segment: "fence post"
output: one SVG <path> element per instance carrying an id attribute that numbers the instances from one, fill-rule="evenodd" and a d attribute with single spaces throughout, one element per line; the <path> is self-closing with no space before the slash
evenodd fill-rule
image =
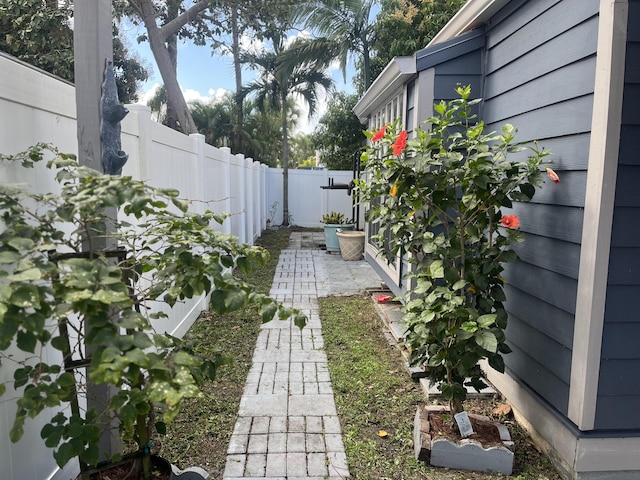
<path id="1" fill-rule="evenodd" d="M 246 214 L 245 219 L 247 239 L 246 238 L 247 243 L 253 244 L 255 239 L 254 236 L 254 227 L 253 223 L 254 215 L 254 206 L 253 201 L 254 197 L 253 184 L 253 170 L 252 166 L 253 162 L 252 158 L 246 158 L 244 164 L 245 176 L 244 174 L 245 183 L 244 187 L 245 191 L 245 204 Z"/>
<path id="2" fill-rule="evenodd" d="M 134 118 L 130 119 L 135 121 L 137 130 L 137 147 L 135 152 L 127 152 L 130 154 L 129 159 L 123 170 L 133 173 L 134 178 L 144 181 L 148 181 L 148 169 L 150 153 L 152 148 L 151 121 L 151 108 L 145 105 L 139 104 L 129 104 L 125 106 L 130 112 L 129 116 Z M 125 117 L 125 121 L 130 120 Z"/>
<path id="3" fill-rule="evenodd" d="M 225 172 L 225 183 L 224 202 L 225 206 L 224 209 L 226 213 L 231 214 L 231 151 L 229 147 L 221 147 L 220 150 L 222 153 L 224 161 L 226 171 Z M 232 234 L 231 220 L 232 219 L 228 218 L 223 222 L 223 232 L 227 234 Z"/>
<path id="4" fill-rule="evenodd" d="M 262 205 L 261 198 L 262 198 L 260 186 L 261 186 L 260 173 L 260 163 L 256 161 L 252 162 L 253 180 L 253 184 L 252 189 L 254 197 L 252 211 L 253 209 L 253 225 L 254 239 L 260 236 L 262 229 L 261 230 Z"/>
<path id="5" fill-rule="evenodd" d="M 261 230 L 265 230 L 267 227 L 268 212 L 268 208 L 267 201 L 268 203 L 267 182 L 267 177 L 269 168 L 266 164 L 261 164 L 260 169 L 260 176 L 261 184 L 260 182 L 261 202 Z"/>
<path id="6" fill-rule="evenodd" d="M 204 198 L 205 192 L 205 181 L 204 154 L 205 136 L 198 133 L 188 135 L 193 141 L 194 152 L 197 157 L 197 167 L 198 171 L 196 180 L 194 178 L 197 188 L 197 196 L 191 199 L 200 200 L 199 205 L 195 207 L 195 212 L 202 213 L 206 210 L 206 206 L 205 201 L 209 200 Z"/>
<path id="7" fill-rule="evenodd" d="M 246 194 L 246 171 L 245 173 L 246 166 L 244 154 L 235 154 L 236 157 L 240 166 L 240 191 L 236 192 L 240 202 L 239 216 L 240 214 L 239 231 L 237 235 L 242 243 L 247 243 L 246 218 L 247 213 Z"/>

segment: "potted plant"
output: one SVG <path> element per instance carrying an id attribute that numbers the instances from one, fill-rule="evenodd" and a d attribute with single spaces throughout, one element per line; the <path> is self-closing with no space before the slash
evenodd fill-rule
<path id="1" fill-rule="evenodd" d="M 409 140 L 406 130 L 396 132 L 396 125 L 386 125 L 377 131 L 366 132 L 372 146 L 361 157 L 369 179 L 357 183 L 361 199 L 370 205 L 367 216 L 368 221 L 379 224 L 379 233 L 373 239 L 388 258 L 404 256 L 411 266 L 408 278 L 412 287 L 405 295 L 403 311 L 407 327 L 406 338 L 412 365 L 426 366 L 431 384 L 436 384 L 449 405 L 449 422 L 453 425 L 455 415 L 463 412 L 467 386 L 481 390 L 485 385 L 476 366 L 483 357 L 496 370 L 503 372 L 505 367 L 502 355 L 511 352 L 505 340 L 506 317 L 503 264 L 518 259 L 511 244 L 524 241 L 518 216 L 509 212 L 515 202 L 528 202 L 542 184 L 541 165 L 548 152 L 538 149 L 536 144 L 525 146 L 515 142 L 516 128 L 506 124 L 499 133 L 485 131 L 483 122 L 474 122 L 471 107 L 480 100 L 469 100 L 470 88 L 458 86 L 459 99 L 435 105 L 436 116 L 427 120 L 431 131 L 417 130 L 415 138 Z M 514 162 L 507 157 L 528 148 L 530 156 L 519 154 Z M 560 180 L 551 169 L 546 170 L 556 184 Z M 384 241 L 391 234 L 393 242 Z"/>
<path id="2" fill-rule="evenodd" d="M 129 177 L 105 175 L 78 165 L 74 156 L 63 154 L 46 145 L 38 145 L 19 155 L 0 157 L 4 161 L 17 161 L 30 168 L 51 150 L 54 156 L 47 164 L 55 173 L 61 193 L 36 194 L 11 185 L 0 185 L 0 216 L 3 226 L 0 236 L 0 358 L 4 359 L 2 368 L 14 368 L 13 383 L 0 385 L 0 395 L 8 393 L 17 400 L 17 411 L 10 437 L 14 442 L 21 438 L 25 422 L 47 408 L 54 411 L 40 434 L 60 467 L 78 457 L 84 479 L 103 454 L 98 445 L 102 434 L 114 433 L 135 446 L 133 450 L 139 478 L 151 477 L 151 434 L 164 432 L 166 424 L 176 416 L 184 399 L 200 396 L 203 382 L 214 377 L 218 368 L 230 359 L 221 352 L 204 351 L 199 344 L 154 331 L 154 323 L 167 316 L 164 310 L 185 299 L 209 295 L 211 308 L 221 314 L 252 303 L 259 309 L 264 321 L 295 315 L 296 325 L 304 326 L 305 317 L 254 291 L 252 287 L 233 274 L 235 269 L 249 271 L 264 264 L 269 255 L 264 249 L 239 243 L 235 237 L 217 232 L 212 224 L 223 221 L 225 216 L 207 212 L 193 215 L 175 190 L 155 188 Z M 85 407 L 83 398 L 89 384 L 110 386 L 114 392 L 101 409 Z M 25 356 L 9 355 L 9 348 L 20 350 Z"/>
<path id="3" fill-rule="evenodd" d="M 340 245 L 336 233 L 339 231 L 348 231 L 353 230 L 354 224 L 345 219 L 344 214 L 333 211 L 323 214 L 321 222 L 325 225 L 323 225 L 324 231 L 326 248 L 327 252 L 340 252 Z"/>

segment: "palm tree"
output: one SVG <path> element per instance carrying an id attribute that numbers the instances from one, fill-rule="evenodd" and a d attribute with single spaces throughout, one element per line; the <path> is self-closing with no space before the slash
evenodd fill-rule
<path id="1" fill-rule="evenodd" d="M 205 103 L 200 101 L 192 103 L 190 106 L 191 114 L 195 123 L 199 133 L 205 135 L 205 141 L 209 144 L 218 147 L 224 147 L 229 146 L 229 140 L 232 134 L 233 129 L 232 122 L 232 101 L 230 93 L 226 99 L 218 100 L 213 100 Z"/>
<path id="2" fill-rule="evenodd" d="M 282 135 L 282 151 L 281 158 L 283 169 L 283 226 L 289 226 L 288 188 L 289 146 L 288 132 L 290 108 L 287 101 L 294 95 L 300 95 L 308 104 L 310 117 L 317 110 L 318 96 L 321 90 L 330 91 L 333 87 L 333 81 L 325 71 L 331 60 L 326 56 L 309 59 L 297 54 L 307 43 L 302 40 L 296 40 L 286 47 L 283 37 L 276 35 L 273 40 L 274 49 L 252 57 L 250 61 L 260 69 L 259 77 L 243 89 L 244 97 L 253 91 L 256 96 L 255 101 L 259 107 L 267 105 L 271 108 L 280 111 Z"/>
<path id="3" fill-rule="evenodd" d="M 318 47 L 306 51 L 305 54 L 312 56 L 317 52 L 317 48 L 334 50 L 340 61 L 340 66 L 346 78 L 346 68 L 350 54 L 355 53 L 362 55 L 363 76 L 366 90 L 371 84 L 371 72 L 370 61 L 371 51 L 375 38 L 374 26 L 371 16 L 372 7 L 377 4 L 379 0 L 314 0 L 307 2 L 302 2 L 296 12 L 295 22 L 304 22 L 306 26 L 322 37 L 314 46 Z"/>

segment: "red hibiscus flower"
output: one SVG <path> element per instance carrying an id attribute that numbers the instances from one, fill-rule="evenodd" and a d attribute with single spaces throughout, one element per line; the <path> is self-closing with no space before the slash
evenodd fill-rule
<path id="1" fill-rule="evenodd" d="M 374 134 L 371 141 L 376 142 L 380 140 L 384 137 L 386 133 L 387 125 L 385 124 Z"/>
<path id="2" fill-rule="evenodd" d="M 519 228 L 520 224 L 519 218 L 515 215 L 504 215 L 500 220 L 500 222 L 503 226 L 511 229 L 515 229 Z"/>
<path id="3" fill-rule="evenodd" d="M 392 146 L 393 148 L 393 154 L 397 156 L 398 155 L 400 155 L 407 145 L 407 138 L 408 134 L 407 134 L 406 130 L 402 130 L 401 132 Z"/>
<path id="4" fill-rule="evenodd" d="M 552 169 L 550 168 L 546 168 L 546 170 L 547 174 L 552 181 L 557 184 L 561 183 L 560 182 L 560 179 L 556 172 Z"/>

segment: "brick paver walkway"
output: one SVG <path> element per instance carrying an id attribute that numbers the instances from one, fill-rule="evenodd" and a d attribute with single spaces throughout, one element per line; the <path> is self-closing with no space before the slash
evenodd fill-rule
<path id="1" fill-rule="evenodd" d="M 274 480 L 286 480 L 340 479 L 350 477 L 324 349 L 317 300 L 318 296 L 355 293 L 380 284 L 380 279 L 365 261 L 346 262 L 337 255 L 330 255 L 319 249 L 304 249 L 305 243 L 302 234 L 293 232 L 289 249 L 281 253 L 270 295 L 288 305 L 302 310 L 309 318 L 307 326 L 301 331 L 289 321 L 284 322 L 276 320 L 263 325 L 256 347 L 251 368 L 240 405 L 239 415 L 229 446 L 224 479 L 268 478 Z"/>

